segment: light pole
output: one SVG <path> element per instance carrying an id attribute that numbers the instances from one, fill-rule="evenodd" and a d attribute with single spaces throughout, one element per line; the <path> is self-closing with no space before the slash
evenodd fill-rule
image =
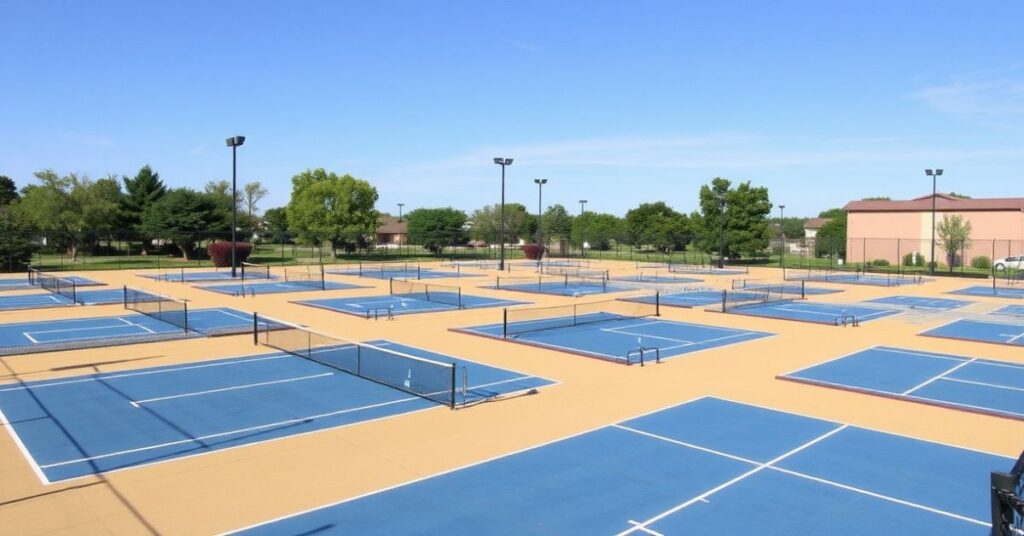
<path id="1" fill-rule="evenodd" d="M 543 185 L 547 183 L 548 179 L 534 179 L 534 181 L 538 186 L 538 199 L 537 240 L 540 247 L 540 251 L 538 255 L 538 264 L 540 264 L 543 258 L 544 248 L 542 230 L 542 191 Z"/>
<path id="2" fill-rule="evenodd" d="M 943 169 L 925 169 L 925 175 L 933 177 L 933 187 L 931 219 L 931 251 L 929 269 L 930 275 L 934 276 L 936 264 L 935 255 L 935 242 L 936 208 L 937 184 L 937 177 L 943 175 Z"/>
<path id="3" fill-rule="evenodd" d="M 725 195 L 723 193 L 718 196 L 720 211 L 720 240 L 719 249 L 718 268 L 724 268 L 724 253 L 725 247 L 724 230 L 724 226 L 726 203 Z"/>
<path id="4" fill-rule="evenodd" d="M 780 260 L 780 268 L 784 269 L 784 258 L 786 251 L 786 238 L 784 232 L 784 213 L 785 205 L 779 205 L 780 211 L 780 235 L 781 239 Z"/>
<path id="5" fill-rule="evenodd" d="M 498 271 L 504 271 L 505 259 L 505 241 L 506 237 L 505 232 L 505 168 L 513 164 L 513 158 L 494 157 L 493 162 L 501 167 L 501 194 L 500 217 L 500 230 L 499 241 L 500 255 Z"/>
<path id="6" fill-rule="evenodd" d="M 581 256 L 585 258 L 585 241 L 583 235 L 584 233 L 581 232 L 580 241 L 581 239 Z M 585 206 L 588 200 L 584 199 L 579 200 L 581 208 L 580 214 L 581 218 L 585 212 Z"/>
<path id="7" fill-rule="evenodd" d="M 234 136 L 226 139 L 226 145 L 232 148 L 232 199 L 233 203 L 232 208 L 231 243 L 231 277 L 234 278 L 237 276 L 236 268 L 237 270 L 237 242 L 236 238 L 237 222 L 237 190 L 236 186 L 237 178 L 237 148 L 245 143 L 245 136 Z"/>
<path id="8" fill-rule="evenodd" d="M 402 211 L 403 211 L 404 203 L 397 203 L 399 210 L 399 216 L 398 221 L 400 224 L 403 220 Z"/>

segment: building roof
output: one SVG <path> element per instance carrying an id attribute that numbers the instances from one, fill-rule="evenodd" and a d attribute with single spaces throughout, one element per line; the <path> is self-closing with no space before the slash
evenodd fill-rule
<path id="1" fill-rule="evenodd" d="M 936 211 L 1017 211 L 1024 210 L 1024 197 L 1007 198 L 967 199 L 939 193 L 935 197 Z M 882 200 L 860 201 L 849 202 L 844 208 L 847 212 L 915 212 L 932 211 L 932 194 L 917 199 L 890 201 Z"/>
<path id="2" fill-rule="evenodd" d="M 830 218 L 809 218 L 804 224 L 804 229 L 810 229 L 812 230 L 817 229 L 821 229 L 824 225 L 830 221 Z"/>
<path id="3" fill-rule="evenodd" d="M 381 223 L 377 230 L 377 234 L 407 234 L 407 219 L 400 220 L 395 217 L 387 216 L 381 218 Z"/>

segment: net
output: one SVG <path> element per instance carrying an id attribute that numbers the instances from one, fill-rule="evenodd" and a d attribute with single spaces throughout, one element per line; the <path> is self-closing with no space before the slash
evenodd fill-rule
<path id="1" fill-rule="evenodd" d="M 668 262 L 636 262 L 636 269 L 663 269 L 667 270 L 670 265 Z"/>
<path id="2" fill-rule="evenodd" d="M 269 266 L 246 262 L 241 262 L 241 274 L 242 280 L 249 280 L 254 279 L 267 280 L 271 279 L 270 268 Z"/>
<path id="3" fill-rule="evenodd" d="M 403 262 L 391 263 L 367 263 L 359 262 L 359 275 L 362 277 L 371 277 L 375 276 L 381 278 L 401 277 L 406 278 L 411 277 L 416 279 L 420 279 L 420 264 Z"/>
<path id="4" fill-rule="evenodd" d="M 40 271 L 36 269 L 30 268 L 28 273 L 30 285 L 38 286 L 50 292 L 64 297 L 72 301 L 72 303 L 78 303 L 76 286 L 75 282 L 58 276 Z"/>
<path id="5" fill-rule="evenodd" d="M 390 294 L 402 298 L 415 299 L 450 305 L 462 309 L 463 305 L 461 291 L 462 287 L 422 283 L 418 281 L 391 278 L 390 283 Z"/>
<path id="6" fill-rule="evenodd" d="M 775 281 L 764 279 L 736 279 L 731 281 L 731 286 L 732 290 L 750 289 L 766 288 L 774 286 L 780 286 L 785 283 L 775 280 Z M 791 284 L 788 286 L 803 285 L 803 281 L 799 281 L 796 283 Z"/>
<path id="7" fill-rule="evenodd" d="M 590 278 L 598 278 L 609 279 L 609 270 L 604 270 L 586 269 L 569 266 L 547 266 L 542 271 L 550 275 L 565 275 Z"/>
<path id="8" fill-rule="evenodd" d="M 1012 273 L 1008 272 L 1003 275 L 997 275 L 993 277 L 993 289 L 1004 288 L 1024 287 L 1024 272 Z"/>
<path id="9" fill-rule="evenodd" d="M 566 275 L 540 274 L 532 277 L 497 277 L 495 288 L 500 289 L 535 292 L 542 292 L 558 288 L 577 287 L 601 289 L 601 291 L 607 291 L 608 279 L 603 277 L 594 277 Z"/>
<path id="10" fill-rule="evenodd" d="M 804 281 L 809 280 L 827 280 L 830 276 L 835 274 L 835 271 L 827 268 L 817 268 L 797 269 L 787 268 L 783 279 L 790 280 Z"/>
<path id="11" fill-rule="evenodd" d="M 509 338 L 532 332 L 626 319 L 660 316 L 660 301 L 658 293 L 652 294 L 638 295 L 628 299 L 605 300 L 586 303 L 543 307 L 521 308 L 505 308 L 503 314 L 503 338 Z M 645 296 L 652 299 L 641 299 Z"/>
<path id="12" fill-rule="evenodd" d="M 188 332 L 189 328 L 187 302 L 178 299 L 124 287 L 124 305 L 125 309 L 131 310 L 177 326 Z"/>
<path id="13" fill-rule="evenodd" d="M 285 269 L 285 280 L 286 282 L 322 290 L 326 290 L 326 283 L 324 271 L 322 265 L 318 269 L 308 266 L 304 269 Z"/>
<path id="14" fill-rule="evenodd" d="M 455 364 L 436 361 L 366 343 L 353 342 L 321 333 L 289 323 L 254 315 L 254 342 L 363 378 L 433 401 L 455 408 L 456 394 Z"/>
<path id="15" fill-rule="evenodd" d="M 761 305 L 771 303 L 799 300 L 804 298 L 804 286 L 802 281 L 799 285 L 777 285 L 739 290 L 723 291 L 722 304 L 722 311 L 727 312 L 741 307 Z"/>
<path id="16" fill-rule="evenodd" d="M 1024 453 L 1022 453 L 1009 473 L 995 472 L 991 473 L 991 488 L 992 522 L 993 534 L 1001 536 L 1019 536 L 1024 533 L 1024 478 Z"/>

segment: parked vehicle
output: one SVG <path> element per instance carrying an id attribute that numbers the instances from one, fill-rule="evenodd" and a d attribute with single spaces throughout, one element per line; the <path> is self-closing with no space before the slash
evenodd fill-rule
<path id="1" fill-rule="evenodd" d="M 1024 269 L 1024 256 L 1008 256 L 1008 257 L 996 259 L 993 264 L 994 268 L 997 270 L 1018 269 L 1016 270 Z"/>

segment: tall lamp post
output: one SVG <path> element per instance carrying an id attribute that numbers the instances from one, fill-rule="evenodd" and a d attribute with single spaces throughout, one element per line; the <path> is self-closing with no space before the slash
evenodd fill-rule
<path id="1" fill-rule="evenodd" d="M 784 203 L 779 205 L 780 211 L 780 235 L 781 239 L 780 260 L 780 268 L 784 269 L 784 258 L 786 251 L 786 238 L 784 232 L 784 211 L 785 207 Z"/>
<path id="2" fill-rule="evenodd" d="M 931 251 L 929 269 L 930 275 L 934 276 L 936 264 L 935 255 L 935 244 L 936 208 L 937 186 L 937 177 L 943 175 L 943 169 L 926 169 L 925 174 L 933 178 L 933 191 L 932 200 L 931 223 Z"/>
<path id="3" fill-rule="evenodd" d="M 398 221 L 400 224 L 403 220 L 403 211 L 404 203 L 397 203 L 397 205 L 399 209 L 399 216 Z"/>
<path id="4" fill-rule="evenodd" d="M 232 198 L 233 202 L 232 209 L 231 242 L 231 278 L 237 277 L 237 242 L 236 238 L 237 222 L 237 190 L 236 186 L 237 180 L 237 148 L 245 143 L 245 136 L 234 136 L 226 139 L 226 145 L 232 148 Z"/>
<path id="5" fill-rule="evenodd" d="M 724 227 L 726 203 L 726 199 L 724 193 L 723 193 L 718 196 L 720 211 L 720 234 L 719 255 L 717 265 L 719 269 L 724 268 L 724 252 L 725 248 Z"/>
<path id="6" fill-rule="evenodd" d="M 583 216 L 585 212 L 585 206 L 588 200 L 584 199 L 579 200 L 581 208 L 580 216 Z M 583 237 L 581 232 L 580 240 L 581 238 L 581 256 L 585 258 L 585 241 Z"/>
<path id="7" fill-rule="evenodd" d="M 538 201 L 537 240 L 540 247 L 540 251 L 538 255 L 538 264 L 541 264 L 544 255 L 544 248 L 542 230 L 542 191 L 543 185 L 547 183 L 548 179 L 534 179 L 534 181 L 538 186 Z"/>
<path id="8" fill-rule="evenodd" d="M 506 237 L 505 228 L 505 168 L 513 164 L 513 159 L 509 158 L 495 157 L 493 160 L 494 164 L 501 166 L 501 194 L 500 217 L 500 230 L 499 241 L 500 255 L 498 271 L 504 271 L 505 261 L 505 241 Z"/>

